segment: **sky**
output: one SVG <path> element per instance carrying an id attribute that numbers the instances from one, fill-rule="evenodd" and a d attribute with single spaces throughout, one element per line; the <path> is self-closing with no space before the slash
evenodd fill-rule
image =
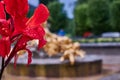
<path id="1" fill-rule="evenodd" d="M 28 3 L 33 6 L 36 7 L 39 5 L 39 0 L 28 0 Z"/>
<path id="2" fill-rule="evenodd" d="M 59 2 L 64 4 L 64 10 L 66 11 L 68 18 L 72 18 L 71 19 L 74 17 L 73 12 L 74 12 L 75 4 L 77 0 L 59 0 Z"/>
<path id="3" fill-rule="evenodd" d="M 64 4 L 64 9 L 66 12 L 68 18 L 72 19 L 74 17 L 73 13 L 75 5 L 75 3 L 78 1 L 76 0 L 59 0 L 59 2 Z M 29 4 L 30 4 L 36 7 L 39 5 L 39 0 L 28 0 Z"/>

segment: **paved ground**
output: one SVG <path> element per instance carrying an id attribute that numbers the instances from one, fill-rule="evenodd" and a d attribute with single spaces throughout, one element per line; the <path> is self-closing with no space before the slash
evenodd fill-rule
<path id="1" fill-rule="evenodd" d="M 120 73 L 117 73 L 106 77 L 100 80 L 120 80 Z"/>
<path id="2" fill-rule="evenodd" d="M 119 78 L 120 74 L 120 55 L 119 54 L 115 55 L 110 55 L 100 54 L 102 55 L 98 55 L 101 59 L 102 57 L 103 63 L 103 70 L 101 74 L 100 75 L 96 75 L 87 77 L 71 78 L 43 78 L 39 77 L 35 78 L 29 77 L 22 77 L 24 76 L 21 77 L 9 75 L 5 72 L 4 77 L 4 79 L 2 80 L 9 80 L 7 79 L 12 80 L 120 80 L 120 76 Z"/>

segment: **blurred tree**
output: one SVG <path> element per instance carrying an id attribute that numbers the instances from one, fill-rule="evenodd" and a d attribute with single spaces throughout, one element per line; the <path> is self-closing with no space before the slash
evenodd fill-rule
<path id="1" fill-rule="evenodd" d="M 60 28 L 61 29 L 65 29 L 66 26 L 67 28 L 67 18 L 66 14 L 63 10 L 63 4 L 60 3 L 55 1 L 56 2 L 52 2 L 48 4 L 48 7 L 50 12 L 50 16 L 48 21 L 49 21 L 51 25 L 50 30 L 53 32 L 58 32 Z"/>
<path id="2" fill-rule="evenodd" d="M 113 1 L 115 0 L 108 0 L 112 2 Z"/>
<path id="3" fill-rule="evenodd" d="M 92 30 L 91 29 L 91 28 L 89 24 L 89 21 L 87 13 L 88 6 L 89 5 L 85 3 L 85 4 L 78 5 L 75 9 L 74 17 L 75 15 L 74 20 L 75 18 L 75 31 L 77 36 L 82 35 L 83 35 L 84 32 Z"/>
<path id="4" fill-rule="evenodd" d="M 67 24 L 69 26 L 65 27 L 65 30 L 67 34 L 69 37 L 76 36 L 75 33 L 76 35 L 75 28 L 75 24 L 74 19 L 68 19 Z"/>
<path id="5" fill-rule="evenodd" d="M 93 28 L 93 32 L 96 34 L 101 34 L 102 32 L 106 32 L 111 30 L 111 27 L 109 25 L 109 1 L 107 0 L 88 0 L 88 16 L 90 20 L 90 24 Z"/>
<path id="6" fill-rule="evenodd" d="M 78 5 L 79 4 L 85 3 L 89 0 L 77 0 Z"/>
<path id="7" fill-rule="evenodd" d="M 110 7 L 110 14 L 111 18 L 110 21 L 111 19 L 111 24 L 113 28 L 115 31 L 119 31 L 120 33 L 120 0 L 117 0 L 113 1 L 113 2 Z"/>
<path id="8" fill-rule="evenodd" d="M 57 0 L 39 0 L 39 2 L 44 4 L 47 5 L 51 2 L 55 1 L 59 1 Z"/>
<path id="9" fill-rule="evenodd" d="M 27 15 L 28 18 L 29 16 L 29 18 L 33 15 L 34 11 L 34 9 L 30 9 Z"/>

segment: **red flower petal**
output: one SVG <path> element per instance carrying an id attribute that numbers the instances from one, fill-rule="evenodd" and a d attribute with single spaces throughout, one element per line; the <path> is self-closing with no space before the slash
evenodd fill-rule
<path id="1" fill-rule="evenodd" d="M 42 48 L 46 43 L 46 40 L 42 39 L 43 40 L 39 40 L 38 49 Z"/>
<path id="2" fill-rule="evenodd" d="M 33 39 L 37 39 L 42 40 L 45 34 L 45 32 L 43 28 L 44 27 L 42 27 L 39 25 L 40 26 L 28 27 L 25 29 L 23 34 L 28 36 L 32 38 Z"/>
<path id="3" fill-rule="evenodd" d="M 32 61 L 32 52 L 28 49 L 25 50 L 28 52 L 28 64 L 26 65 L 29 65 Z"/>
<path id="4" fill-rule="evenodd" d="M 31 40 L 31 38 L 27 36 L 23 35 L 24 36 L 21 36 L 17 43 L 15 49 L 16 47 L 15 51 L 18 52 L 19 50 L 23 50 L 26 49 L 27 42 Z"/>
<path id="5" fill-rule="evenodd" d="M 16 44 L 8 58 L 5 62 L 5 65 L 6 67 L 11 60 L 17 53 L 18 51 L 22 50 L 26 50 L 27 41 L 31 40 L 31 38 L 27 36 L 23 35 L 24 36 L 21 36 Z"/>
<path id="6" fill-rule="evenodd" d="M 9 54 L 10 50 L 10 42 L 9 37 L 3 37 L 0 41 L 0 56 L 5 57 Z"/>
<path id="7" fill-rule="evenodd" d="M 26 27 L 25 23 L 27 23 L 23 20 L 26 18 L 23 19 L 19 18 L 15 18 L 14 21 L 14 34 L 13 32 L 12 36 L 17 36 L 15 35 L 21 34 Z"/>
<path id="8" fill-rule="evenodd" d="M 8 22 L 4 19 L 0 19 L 0 34 L 3 36 L 10 36 L 12 32 L 10 30 L 9 26 L 9 22 Z"/>
<path id="9" fill-rule="evenodd" d="M 42 47 L 44 47 L 42 46 L 46 44 L 46 41 L 44 40 L 45 32 L 43 28 L 43 26 L 42 28 L 39 24 L 39 26 L 33 27 L 27 27 L 24 31 L 24 35 L 28 36 L 33 39 L 38 39 L 39 41 L 38 49 L 40 49 Z"/>
<path id="10" fill-rule="evenodd" d="M 32 52 L 28 49 L 23 49 L 26 50 L 28 53 L 28 60 L 27 65 L 29 65 L 32 61 Z M 14 60 L 14 66 L 16 69 L 16 64 L 19 56 L 16 54 L 15 53 Z"/>
<path id="11" fill-rule="evenodd" d="M 32 39 L 31 38 L 27 36 L 24 35 L 22 36 L 21 37 L 17 43 L 15 49 L 15 53 L 16 53 L 21 50 L 26 50 L 28 53 L 28 65 L 31 63 L 32 59 L 32 52 L 28 49 L 26 47 L 28 41 Z M 16 61 L 17 61 L 15 57 L 15 63 L 16 65 Z"/>
<path id="12" fill-rule="evenodd" d="M 28 0 L 4 0 L 5 4 L 6 10 L 9 14 L 16 17 L 16 16 L 21 17 L 25 17 L 27 15 L 29 7 L 28 4 Z"/>
<path id="13" fill-rule="evenodd" d="M 4 10 L 4 7 L 2 3 L 0 1 L 0 19 L 5 19 L 6 18 Z"/>
<path id="14" fill-rule="evenodd" d="M 26 27 L 25 24 L 27 22 L 24 21 L 28 12 L 29 9 L 28 0 L 4 0 L 5 4 L 6 11 L 12 16 L 14 23 L 14 32 L 12 36 L 14 36 L 22 33 L 23 29 Z"/>
<path id="15" fill-rule="evenodd" d="M 14 58 L 14 68 L 16 68 L 16 64 L 18 59 L 18 55 L 16 54 Z"/>
<path id="16" fill-rule="evenodd" d="M 39 25 L 48 19 L 49 13 L 49 12 L 46 6 L 42 4 L 41 3 L 35 11 L 33 15 L 30 19 L 26 24 L 29 25 Z"/>

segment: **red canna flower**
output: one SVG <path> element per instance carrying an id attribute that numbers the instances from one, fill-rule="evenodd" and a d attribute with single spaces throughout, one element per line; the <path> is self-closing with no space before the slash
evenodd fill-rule
<path id="1" fill-rule="evenodd" d="M 7 57 L 10 51 L 10 44 L 9 37 L 2 37 L 4 38 L 0 39 L 0 56 L 4 57 L 4 59 L 6 55 Z"/>
<path id="2" fill-rule="evenodd" d="M 4 10 L 4 7 L 2 3 L 0 1 L 0 19 L 5 19 L 6 17 Z"/>
<path id="3" fill-rule="evenodd" d="M 47 42 L 44 40 L 45 32 L 41 25 L 45 20 L 46 22 L 47 17 L 48 19 L 49 13 L 49 12 L 47 8 L 42 4 L 41 3 L 35 11 L 32 17 L 28 20 L 26 24 L 27 26 L 24 31 L 23 34 L 28 36 L 33 39 L 38 39 L 39 40 L 39 48 L 42 48 L 40 47 L 42 46 Z M 40 42 L 41 44 L 40 46 Z"/>
<path id="4" fill-rule="evenodd" d="M 35 39 L 38 39 L 39 41 L 39 46 L 38 47 L 40 48 L 47 42 L 44 40 L 45 32 L 42 26 L 41 25 L 48 17 L 49 13 L 46 7 L 42 4 L 41 3 L 37 9 L 36 9 L 34 14 L 28 21 L 27 23 L 26 21 L 26 27 L 23 31 L 22 36 L 21 35 L 19 42 L 18 40 L 17 46 L 15 51 L 18 52 L 19 50 L 27 50 L 29 57 L 28 62 L 29 64 L 31 60 L 30 59 L 29 61 L 30 57 L 31 52 L 27 49 L 26 49 L 26 45 L 28 41 Z M 39 14 L 40 16 L 41 17 L 38 16 Z M 41 12 L 41 16 L 40 14 Z"/>
<path id="5" fill-rule="evenodd" d="M 38 25 L 44 22 L 45 20 L 46 22 L 46 18 L 47 19 L 49 15 L 49 11 L 48 11 L 47 7 L 42 4 L 41 3 L 35 11 L 34 14 L 29 20 L 27 23 L 27 25 L 32 25 L 30 26 L 34 25 Z"/>
<path id="6" fill-rule="evenodd" d="M 1 36 L 10 36 L 11 32 L 9 28 L 9 22 L 4 19 L 0 19 L 0 32 Z"/>
<path id="7" fill-rule="evenodd" d="M 18 51 L 22 50 L 26 50 L 28 53 L 28 64 L 32 63 L 31 62 L 31 58 L 32 54 L 30 50 L 26 48 L 27 42 L 34 39 L 38 39 L 39 41 L 38 49 L 39 48 L 40 48 L 47 42 L 44 39 L 45 32 L 41 24 L 46 21 L 49 15 L 49 12 L 46 6 L 42 4 L 39 5 L 36 9 L 32 17 L 29 20 L 26 16 L 28 12 L 29 8 L 28 4 L 28 0 L 3 0 L 3 4 L 1 1 L 0 4 L 0 35 L 2 36 L 0 40 L 0 46 L 1 50 L 0 57 L 1 55 L 4 59 L 7 55 L 8 56 L 5 62 L 5 66 L 4 64 L 5 68 L 7 65 L 14 56 L 16 56 Z M 10 47 L 12 43 L 13 43 L 16 42 L 13 49 L 10 52 Z M 9 16 L 7 20 L 6 18 L 5 11 Z"/>
<path id="8" fill-rule="evenodd" d="M 14 22 L 13 21 L 14 27 L 14 32 L 12 36 L 15 36 L 22 33 L 22 32 L 25 28 L 26 27 L 25 23 L 25 19 L 29 9 L 28 0 L 4 0 L 5 6 L 5 8 L 7 12 L 13 20 Z"/>
<path id="9" fill-rule="evenodd" d="M 10 15 L 14 17 L 18 17 L 23 18 L 26 17 L 27 14 L 29 9 L 28 0 L 4 0 L 6 10 Z M 20 16 L 21 16 L 22 17 L 20 17 Z"/>

